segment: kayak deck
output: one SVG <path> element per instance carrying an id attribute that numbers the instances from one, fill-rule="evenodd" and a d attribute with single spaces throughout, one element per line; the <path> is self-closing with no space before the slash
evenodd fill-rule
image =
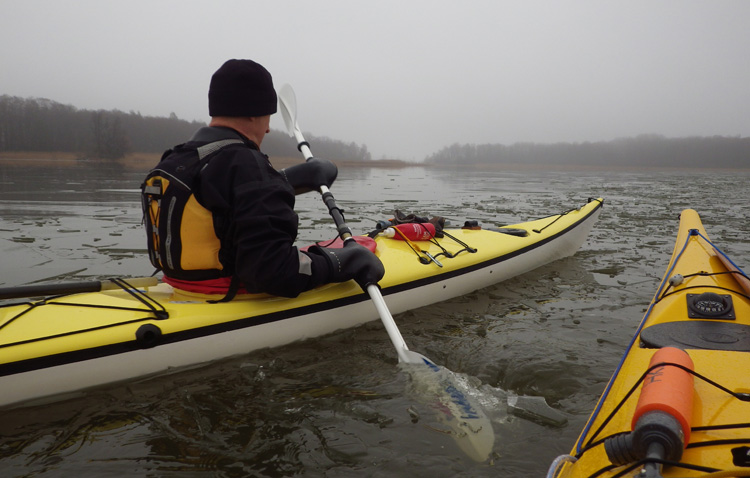
<path id="1" fill-rule="evenodd" d="M 675 347 L 684 350 L 692 361 L 694 373 L 686 371 L 692 378 L 692 390 L 673 389 L 659 398 L 658 410 L 666 410 L 678 417 L 677 402 L 692 392 L 692 406 L 687 414 L 689 431 L 684 438 L 688 440 L 679 460 L 667 460 L 659 476 L 702 476 L 710 472 L 727 471 L 726 476 L 750 476 L 750 391 L 746 371 L 750 366 L 750 289 L 747 277 L 730 259 L 711 242 L 695 210 L 685 210 L 682 214 L 675 246 L 667 271 L 620 365 L 614 374 L 569 457 L 560 459 L 558 470 L 551 469 L 548 476 L 567 477 L 612 476 L 632 476 L 644 467 L 660 468 L 643 457 L 633 462 L 614 464 L 607 450 L 619 434 L 630 433 L 635 425 L 634 415 L 638 414 L 643 406 L 640 400 L 644 383 L 661 380 L 662 369 L 651 363 L 654 353 L 665 347 Z"/>

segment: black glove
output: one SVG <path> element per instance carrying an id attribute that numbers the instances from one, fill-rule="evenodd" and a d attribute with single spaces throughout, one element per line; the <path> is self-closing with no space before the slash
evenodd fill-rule
<path id="1" fill-rule="evenodd" d="M 337 176 L 338 170 L 335 164 L 328 160 L 313 157 L 303 163 L 280 170 L 294 189 L 296 195 L 319 189 L 322 184 L 330 188 Z"/>
<path id="2" fill-rule="evenodd" d="M 353 279 L 364 289 L 369 285 L 378 283 L 385 273 L 385 268 L 377 256 L 367 248 L 351 240 L 342 248 L 334 249 L 321 247 L 316 245 L 308 248 L 307 252 L 327 257 L 331 272 L 327 282 L 343 282 Z"/>

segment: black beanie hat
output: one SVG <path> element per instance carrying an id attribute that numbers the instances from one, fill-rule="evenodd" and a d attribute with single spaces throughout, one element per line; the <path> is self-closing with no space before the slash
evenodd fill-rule
<path id="1" fill-rule="evenodd" d="M 218 116 L 241 117 L 254 117 L 270 115 L 277 112 L 277 98 L 270 73 L 261 65 L 251 60 L 244 60 L 232 59 L 224 63 L 212 76 L 208 95 L 209 101 L 209 116 L 214 117 Z"/>

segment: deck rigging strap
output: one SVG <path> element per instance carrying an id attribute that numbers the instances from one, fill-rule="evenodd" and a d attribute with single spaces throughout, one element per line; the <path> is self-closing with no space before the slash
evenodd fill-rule
<path id="1" fill-rule="evenodd" d="M 601 425 L 597 428 L 582 448 L 576 451 L 576 457 L 580 458 L 583 453 L 606 440 L 608 437 L 601 438 L 596 441 L 596 438 L 617 413 L 624 405 L 630 397 L 639 387 L 652 371 L 666 365 L 675 367 L 680 369 L 739 400 L 745 402 L 750 402 L 750 393 L 735 392 L 713 380 L 678 363 L 670 362 L 660 362 L 651 366 L 644 372 L 603 421 Z M 698 429 L 698 426 L 691 429 Z"/>
<path id="2" fill-rule="evenodd" d="M 747 299 L 750 300 L 750 296 L 741 292 L 726 287 L 707 285 L 698 285 L 696 286 L 686 286 L 682 288 L 678 291 L 667 292 L 668 288 L 666 289 L 656 302 L 658 302 L 669 296 L 670 296 L 679 292 L 691 289 L 707 289 L 705 288 L 721 290 L 734 293 Z M 702 272 L 700 273 L 692 274 L 684 276 L 685 278 L 693 276 L 711 276 L 727 274 L 738 274 L 735 272 L 726 272 L 712 273 Z"/>
<path id="3" fill-rule="evenodd" d="M 628 465 L 621 471 L 611 476 L 611 478 L 621 478 L 631 476 L 637 476 L 630 473 L 650 463 L 656 463 L 665 466 L 674 467 L 709 473 L 719 472 L 719 469 L 686 463 L 656 458 L 644 458 Z M 591 474 L 589 478 L 597 477 L 606 472 L 612 471 L 619 466 L 610 464 Z M 731 477 L 744 476 L 742 475 L 720 475 L 726 477 L 733 476 Z M 708 478 L 711 475 L 700 475 Z"/>
<path id="4" fill-rule="evenodd" d="M 460 240 L 456 237 L 444 231 L 443 230 L 443 234 L 463 247 L 464 248 L 458 251 L 459 252 L 454 253 L 449 257 L 454 257 L 464 251 L 471 253 L 476 253 L 477 249 L 470 246 L 466 243 Z M 443 249 L 446 253 L 448 252 Z M 443 247 L 438 244 L 442 248 Z"/>
<path id="5" fill-rule="evenodd" d="M 169 318 L 169 314 L 163 305 L 141 290 L 134 287 L 125 280 L 118 278 L 112 278 L 111 281 L 119 286 L 130 295 L 145 305 L 154 315 L 157 319 L 162 320 Z"/>
<path id="6" fill-rule="evenodd" d="M 577 209 L 572 209 L 564 212 L 554 216 L 549 216 L 555 218 L 549 223 L 542 227 L 538 229 L 533 229 L 532 231 L 538 234 L 542 232 L 547 228 L 551 226 L 563 217 L 568 214 L 574 211 L 579 210 Z"/>
<path id="7" fill-rule="evenodd" d="M 441 235 L 447 237 L 463 247 L 456 252 L 450 252 L 437 240 L 438 234 L 432 235 L 426 227 L 422 226 L 431 236 L 429 242 L 440 248 L 442 252 L 433 255 L 433 254 L 420 248 L 397 228 L 393 228 L 399 236 L 405 241 L 418 257 L 422 264 L 428 264 L 432 261 L 440 267 L 444 266 L 436 259 L 442 255 L 450 259 L 455 257 L 462 252 L 476 253 L 477 249 L 470 246 L 456 237 L 448 233 L 444 230 L 441 230 Z M 413 223 L 421 225 L 424 223 Z"/>
<path id="8" fill-rule="evenodd" d="M 574 208 L 554 216 L 548 216 L 556 218 L 550 222 L 550 223 L 539 229 L 533 229 L 532 231 L 536 233 L 540 233 L 552 225 L 559 220 L 564 216 L 575 211 L 580 211 L 581 208 Z M 595 201 L 600 203 L 600 206 L 604 201 L 600 199 L 591 198 L 587 198 L 589 203 Z"/>
<path id="9" fill-rule="evenodd" d="M 702 271 L 682 276 L 684 279 L 696 276 L 710 276 L 730 274 L 735 276 L 741 288 L 743 286 L 742 279 L 750 281 L 750 277 L 731 260 L 719 247 L 714 244 L 697 229 L 691 229 L 682 248 L 675 259 L 673 267 L 666 273 L 667 281 L 661 287 L 667 286 L 663 290 L 660 288 L 655 304 L 676 291 L 668 292 L 673 285 L 669 280 L 672 270 L 685 250 L 691 238 L 698 237 L 704 240 L 707 244 L 711 246 L 717 254 L 731 265 L 734 269 L 726 271 L 710 273 L 705 271 Z M 722 287 L 705 285 L 699 287 L 710 287 L 729 291 L 744 297 L 750 300 L 750 295 L 739 291 Z M 682 290 L 690 288 L 685 286 Z"/>
<path id="10" fill-rule="evenodd" d="M 62 337 L 70 336 L 98 330 L 102 330 L 119 326 L 153 320 L 151 317 L 144 317 L 105 325 L 97 327 L 92 327 L 84 329 L 76 330 L 58 334 L 46 336 L 41 336 L 34 338 L 11 343 L 1 344 L 0 348 L 4 348 L 14 346 L 32 343 Z"/>
<path id="11" fill-rule="evenodd" d="M 445 218 L 440 216 L 435 216 L 431 218 L 424 217 L 413 214 L 405 214 L 397 209 L 394 212 L 394 217 L 388 220 L 381 220 L 376 223 L 376 228 L 367 235 L 373 238 L 385 231 L 386 229 L 391 228 L 405 241 L 416 255 L 421 263 L 426 265 L 432 262 L 440 267 L 444 267 L 437 258 L 441 256 L 452 258 L 463 252 L 476 253 L 477 249 L 470 246 L 454 236 L 445 231 Z M 422 249 L 405 235 L 398 227 L 393 227 L 402 224 L 414 224 L 422 227 L 429 237 L 427 240 L 439 248 L 442 252 L 435 254 L 431 253 Z M 446 236 L 464 248 L 456 252 L 449 252 L 437 239 Z M 423 224 L 427 223 L 431 224 L 436 228 L 434 233 Z"/>
<path id="12" fill-rule="evenodd" d="M 444 266 L 438 261 L 429 253 L 425 251 L 420 248 L 415 244 L 398 228 L 394 228 L 394 230 L 407 244 L 418 257 L 420 262 L 423 264 L 428 264 L 432 261 L 440 267 Z"/>
<path id="13" fill-rule="evenodd" d="M 114 278 L 109 280 L 117 285 L 123 290 L 143 304 L 146 308 L 120 306 L 96 304 L 88 304 L 61 302 L 52 302 L 57 299 L 71 295 L 73 293 L 59 295 L 42 299 L 38 301 L 27 301 L 14 304 L 7 304 L 7 306 L 18 305 L 27 305 L 28 307 L 0 325 L 0 330 L 32 310 L 38 307 L 49 305 L 68 306 L 95 308 L 111 310 L 119 310 L 138 311 L 150 313 L 154 315 L 153 319 L 162 320 L 169 318 L 169 314 L 163 305 L 142 291 L 132 286 L 124 279 Z M 151 320 L 151 318 L 141 320 Z"/>

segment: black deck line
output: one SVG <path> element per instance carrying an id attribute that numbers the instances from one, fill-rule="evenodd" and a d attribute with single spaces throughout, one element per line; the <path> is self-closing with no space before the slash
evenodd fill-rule
<path id="1" fill-rule="evenodd" d="M 155 346 L 176 343 L 274 322 L 370 300 L 364 292 L 357 295 L 302 307 L 210 325 L 160 336 Z M 143 348 L 135 339 L 131 341 L 24 360 L 0 365 L 0 377 L 100 358 L 141 350 Z M 580 226 L 602 207 L 603 202 L 600 203 L 585 217 L 556 234 L 519 250 L 461 269 L 395 286 L 384 288 L 382 292 L 384 296 L 399 293 L 456 277 L 497 264 L 526 253 L 544 245 Z M 160 321 L 153 319 L 152 323 L 158 327 Z"/>

